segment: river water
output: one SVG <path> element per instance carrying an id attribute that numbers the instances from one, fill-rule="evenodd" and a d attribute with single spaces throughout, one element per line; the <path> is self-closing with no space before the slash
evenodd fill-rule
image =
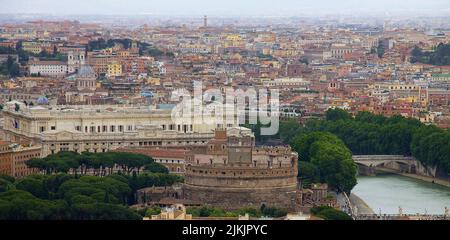
<path id="1" fill-rule="evenodd" d="M 444 207 L 450 208 L 450 188 L 410 178 L 398 175 L 386 173 L 380 173 L 376 176 L 358 176 L 358 183 L 351 192 L 358 196 L 368 204 L 377 215 L 380 211 L 384 214 L 397 214 L 399 211 L 399 206 L 403 209 L 403 213 L 414 214 L 419 213 L 440 214 L 444 214 Z"/>

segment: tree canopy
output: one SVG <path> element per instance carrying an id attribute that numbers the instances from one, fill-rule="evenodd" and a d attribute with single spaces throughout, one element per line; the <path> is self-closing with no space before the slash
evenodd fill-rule
<path id="1" fill-rule="evenodd" d="M 170 174 L 154 173 L 147 173 L 143 175 L 136 175 L 132 176 L 115 174 L 103 177 L 97 176 L 79 176 L 63 174 L 43 175 L 32 175 L 20 180 L 15 181 L 9 177 L 0 176 L 0 219 L 27 219 L 31 220 L 48 219 L 73 219 L 82 220 L 105 219 L 124 219 L 139 220 L 143 217 L 127 206 L 136 203 L 135 195 L 137 190 L 141 188 L 155 186 L 166 186 L 183 180 L 178 176 Z M 6 183 L 8 187 L 4 187 Z"/>
<path id="2" fill-rule="evenodd" d="M 318 207 L 315 207 L 311 209 L 311 213 L 316 216 L 325 220 L 352 220 L 352 218 L 345 213 L 341 211 L 331 207 L 327 206 L 322 206 Z"/>
<path id="3" fill-rule="evenodd" d="M 20 66 L 14 61 L 12 56 L 8 56 L 6 61 L 4 63 L 0 64 L 0 75 L 7 75 L 11 77 L 15 77 L 20 76 Z"/>
<path id="4" fill-rule="evenodd" d="M 106 40 L 102 38 L 98 38 L 100 39 L 89 41 L 88 46 L 88 50 L 91 51 L 96 50 L 100 50 L 113 47 L 116 43 L 123 45 L 125 49 L 131 48 L 132 42 L 132 40 L 127 38 L 123 39 L 110 39 Z"/>
<path id="5" fill-rule="evenodd" d="M 418 62 L 426 64 L 438 65 L 439 66 L 446 65 L 450 65 L 450 43 L 444 44 L 445 43 L 440 43 L 439 45 L 435 47 L 434 51 L 424 51 L 417 46 L 411 51 L 411 60 L 410 58 L 411 63 L 415 63 Z"/>
<path id="6" fill-rule="evenodd" d="M 89 170 L 93 170 L 93 174 L 103 176 L 113 173 L 113 167 L 119 167 L 125 173 L 129 175 L 134 171 L 136 171 L 138 175 L 143 167 L 147 172 L 160 173 L 168 173 L 168 170 L 162 165 L 155 162 L 152 158 L 145 155 L 120 152 L 95 153 L 85 152 L 79 154 L 75 152 L 59 152 L 43 158 L 35 158 L 31 159 L 26 162 L 27 166 L 31 168 L 36 168 L 48 174 L 58 173 L 61 172 L 66 173 L 72 170 L 77 174 L 86 175 Z"/>
<path id="7" fill-rule="evenodd" d="M 310 132 L 312 133 L 300 134 L 291 141 L 291 146 L 299 155 L 299 177 L 308 182 L 315 182 L 317 181 L 327 183 L 329 187 L 338 191 L 344 191 L 349 193 L 356 184 L 356 166 L 352 159 L 352 153 L 338 137 L 330 133 L 324 132 Z"/>
<path id="8" fill-rule="evenodd" d="M 112 219 L 118 220 L 122 219 L 138 220 L 145 216 L 145 211 L 141 215 L 127 206 L 137 203 L 137 190 L 148 187 L 159 186 L 169 186 L 183 181 L 182 177 L 172 174 L 168 174 L 168 170 L 164 166 L 154 162 L 152 158 L 138 154 L 110 152 L 106 153 L 90 153 L 60 152 L 43 158 L 30 159 L 26 164 L 30 167 L 37 168 L 47 174 L 33 175 L 17 180 L 9 176 L 0 175 L 0 219 L 27 219 L 31 220 L 46 219 L 75 219 L 79 220 Z M 124 170 L 116 174 L 110 170 L 113 166 L 120 167 Z M 87 169 L 92 169 L 95 171 L 88 174 Z M 139 172 L 143 167 L 144 171 Z"/>
<path id="9" fill-rule="evenodd" d="M 358 112 L 355 116 L 341 109 L 329 109 L 325 115 L 325 119 L 313 119 L 306 122 L 303 126 L 294 120 L 280 121 L 279 134 L 272 136 L 262 136 L 258 134 L 262 124 L 248 125 L 243 125 L 253 129 L 257 143 L 264 143 L 275 139 L 290 144 L 293 149 L 299 153 L 299 175 L 303 184 L 308 185 L 313 182 L 340 182 L 339 187 L 345 189 L 350 189 L 355 182 L 354 178 L 350 177 L 348 182 L 340 179 L 353 174 L 354 168 L 350 161 L 341 161 L 348 158 L 348 153 L 345 149 L 350 149 L 350 153 L 356 155 L 398 155 L 413 156 L 426 166 L 437 166 L 439 176 L 446 176 L 450 170 L 450 130 L 444 130 L 432 125 L 427 125 L 414 118 L 407 118 L 397 115 L 388 117 L 367 112 Z M 332 173 L 325 171 L 329 164 L 337 164 L 333 161 L 327 162 L 318 152 L 331 156 L 338 160 L 341 174 L 328 178 L 324 176 Z M 311 153 L 315 153 L 316 157 L 312 160 Z"/>
<path id="10" fill-rule="evenodd" d="M 437 166 L 439 170 L 445 173 L 450 171 L 450 132 L 444 130 L 432 125 L 425 125 L 416 119 L 403 117 L 398 115 L 390 117 L 387 117 L 366 112 L 359 112 L 353 117 L 349 117 L 345 114 L 339 117 L 328 118 L 328 116 L 333 116 L 342 115 L 341 110 L 330 109 L 327 113 L 327 120 L 314 120 L 307 123 L 304 130 L 307 132 L 320 131 L 333 133 L 343 141 L 353 154 L 358 155 L 400 155 L 413 156 L 422 163 L 427 166 Z"/>

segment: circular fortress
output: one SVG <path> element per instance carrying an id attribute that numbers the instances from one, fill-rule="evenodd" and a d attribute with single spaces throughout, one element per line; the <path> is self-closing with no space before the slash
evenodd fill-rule
<path id="1" fill-rule="evenodd" d="M 205 146 L 195 148 L 186 155 L 186 163 L 185 182 L 183 186 L 183 192 L 184 198 L 229 210 L 237 209 L 245 207 L 254 207 L 258 208 L 262 205 L 284 208 L 290 210 L 296 210 L 301 203 L 301 196 L 297 186 L 297 154 L 288 147 L 254 147 L 254 137 L 250 130 L 243 128 L 233 128 L 226 130 L 217 130 L 214 138 Z"/>

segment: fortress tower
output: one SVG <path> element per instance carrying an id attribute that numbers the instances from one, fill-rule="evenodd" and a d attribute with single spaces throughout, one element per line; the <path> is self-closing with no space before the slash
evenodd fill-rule
<path id="1" fill-rule="evenodd" d="M 297 210 L 301 203 L 301 195 L 297 186 L 297 165 L 298 155 L 288 147 L 254 147 L 254 136 L 249 129 L 241 128 L 234 128 L 227 131 L 217 130 L 213 139 L 209 141 L 207 145 L 194 149 L 186 155 L 186 165 L 185 182 L 183 186 L 183 192 L 184 198 L 231 210 L 246 207 L 253 207 L 258 208 L 262 205 L 279 207 L 291 210 Z"/>

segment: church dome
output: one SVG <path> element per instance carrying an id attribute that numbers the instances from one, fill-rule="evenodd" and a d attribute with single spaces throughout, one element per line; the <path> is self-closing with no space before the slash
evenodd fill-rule
<path id="1" fill-rule="evenodd" d="M 96 76 L 94 69 L 91 66 L 87 65 L 82 65 L 78 71 L 77 77 L 82 78 L 95 78 Z"/>
<path id="2" fill-rule="evenodd" d="M 49 102 L 48 98 L 44 96 L 41 96 L 37 99 L 37 103 L 40 104 L 48 104 Z"/>

